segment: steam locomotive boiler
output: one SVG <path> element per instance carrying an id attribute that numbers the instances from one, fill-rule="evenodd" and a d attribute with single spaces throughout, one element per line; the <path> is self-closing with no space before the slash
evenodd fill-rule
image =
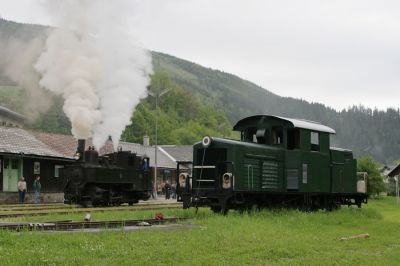
<path id="1" fill-rule="evenodd" d="M 268 115 L 257 115 L 242 119 L 234 126 L 234 130 L 241 133 L 241 141 L 218 138 L 204 137 L 202 141 L 193 145 L 193 169 L 191 173 L 178 170 L 177 185 L 178 200 L 183 202 L 184 208 L 203 206 L 208 206 L 216 212 L 225 212 L 229 209 L 243 209 L 276 206 L 292 207 L 310 210 L 323 208 L 334 209 L 342 205 L 356 205 L 360 208 L 362 203 L 367 203 L 366 184 L 364 180 L 358 180 L 356 170 L 356 161 L 353 157 L 352 151 L 344 149 L 330 147 L 330 135 L 336 133 L 333 129 L 316 122 Z"/>
<path id="2" fill-rule="evenodd" d="M 92 147 L 85 151 L 85 140 L 78 140 L 77 160 L 75 164 L 67 165 L 62 170 L 62 175 L 67 181 L 64 191 L 64 202 L 67 204 L 78 204 L 85 207 L 98 206 L 110 206 L 125 203 L 131 204 L 136 203 L 140 200 L 145 200 L 149 199 L 152 190 L 150 173 L 149 172 L 149 158 L 145 156 L 140 156 L 129 151 L 120 151 L 99 156 L 98 152 Z"/>

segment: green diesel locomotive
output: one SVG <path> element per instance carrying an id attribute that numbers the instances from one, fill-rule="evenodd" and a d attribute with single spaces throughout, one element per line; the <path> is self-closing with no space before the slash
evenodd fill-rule
<path id="1" fill-rule="evenodd" d="M 330 147 L 330 135 L 336 133 L 333 129 L 316 122 L 268 115 L 257 115 L 242 119 L 234 126 L 234 130 L 241 133 L 241 141 L 219 138 L 204 137 L 202 141 L 194 145 L 192 173 L 182 171 L 178 163 L 177 188 L 178 200 L 183 202 L 184 208 L 204 206 L 210 206 L 215 212 L 225 212 L 229 209 L 243 209 L 278 206 L 299 208 L 309 210 L 325 208 L 331 210 L 337 208 L 341 205 L 356 205 L 360 208 L 362 203 L 367 203 L 366 180 L 357 180 L 356 161 L 353 157 L 352 151 L 348 150 Z"/>

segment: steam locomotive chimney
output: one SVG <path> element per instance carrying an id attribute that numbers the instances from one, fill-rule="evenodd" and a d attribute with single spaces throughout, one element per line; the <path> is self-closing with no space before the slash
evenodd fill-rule
<path id="1" fill-rule="evenodd" d="M 83 139 L 79 139 L 78 142 L 77 153 L 79 153 L 79 161 L 85 161 L 85 140 Z"/>

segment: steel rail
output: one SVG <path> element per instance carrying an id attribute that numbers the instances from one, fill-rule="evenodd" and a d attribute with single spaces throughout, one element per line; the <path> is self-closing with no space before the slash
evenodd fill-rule
<path id="1" fill-rule="evenodd" d="M 71 221 L 49 222 L 31 222 L 9 223 L 0 223 L 0 230 L 21 231 L 62 231 L 66 231 L 80 229 L 107 228 L 114 228 L 130 226 L 149 226 L 162 224 L 169 223 L 176 223 L 187 218 L 171 217 L 172 218 L 154 219 L 146 219 L 128 220 L 106 221 L 95 221 L 91 222 L 87 221 L 83 222 Z"/>
<path id="2" fill-rule="evenodd" d="M 28 211 L 33 210 L 31 211 L 46 210 L 54 210 L 63 209 L 84 208 L 78 205 L 59 204 L 59 205 L 52 206 L 40 205 L 33 205 L 29 206 L 23 205 L 10 205 L 9 207 L 6 205 L 0 206 L 0 213 L 5 212 L 9 212 Z M 126 204 L 124 205 L 105 207 L 107 206 L 102 206 L 89 208 L 85 208 L 86 210 L 96 208 L 131 208 L 137 206 L 154 206 L 170 204 L 175 204 L 178 202 L 170 202 L 172 203 L 164 202 L 140 202 L 130 206 Z"/>
<path id="3" fill-rule="evenodd" d="M 156 204 L 136 206 L 120 207 L 109 207 L 87 208 L 79 208 L 63 209 L 52 211 L 48 211 L 34 210 L 27 212 L 20 212 L 0 213 L 0 219 L 4 218 L 8 218 L 26 216 L 45 216 L 51 214 L 70 214 L 77 213 L 96 212 L 119 211 L 147 210 L 164 209 L 169 209 L 182 208 L 182 203 L 175 203 L 173 204 Z"/>
<path id="4" fill-rule="evenodd" d="M 33 209 L 31 210 L 44 209 L 52 209 L 73 208 L 79 208 L 82 206 L 74 204 L 54 203 L 45 203 L 43 204 L 38 204 L 40 205 L 32 204 L 1 204 L 0 207 L 0 211 L 17 210 L 26 210 Z M 132 205 L 124 204 L 117 206 L 118 207 L 126 207 L 146 205 L 152 205 L 169 204 L 168 202 L 152 201 L 141 201 L 138 203 L 136 203 Z M 177 203 L 175 202 L 170 202 L 173 203 Z"/>

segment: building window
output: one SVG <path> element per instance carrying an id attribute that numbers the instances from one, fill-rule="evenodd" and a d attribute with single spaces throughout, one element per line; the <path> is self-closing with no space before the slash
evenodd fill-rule
<path id="1" fill-rule="evenodd" d="M 2 160 L 0 158 L 0 173 L 2 173 Z"/>
<path id="2" fill-rule="evenodd" d="M 34 173 L 35 175 L 39 175 L 40 173 L 40 162 L 34 162 Z"/>
<path id="3" fill-rule="evenodd" d="M 65 167 L 61 165 L 55 165 L 54 170 L 54 177 L 60 177 L 60 169 Z"/>
<path id="4" fill-rule="evenodd" d="M 9 167 L 9 159 L 4 159 L 4 169 L 8 169 Z"/>
<path id="5" fill-rule="evenodd" d="M 317 132 L 311 132 L 311 150 L 314 151 L 318 151 L 320 150 L 319 139 L 319 133 Z"/>
<path id="6" fill-rule="evenodd" d="M 19 160 L 17 159 L 12 159 L 11 162 L 11 168 L 14 169 L 18 169 L 19 167 Z"/>

